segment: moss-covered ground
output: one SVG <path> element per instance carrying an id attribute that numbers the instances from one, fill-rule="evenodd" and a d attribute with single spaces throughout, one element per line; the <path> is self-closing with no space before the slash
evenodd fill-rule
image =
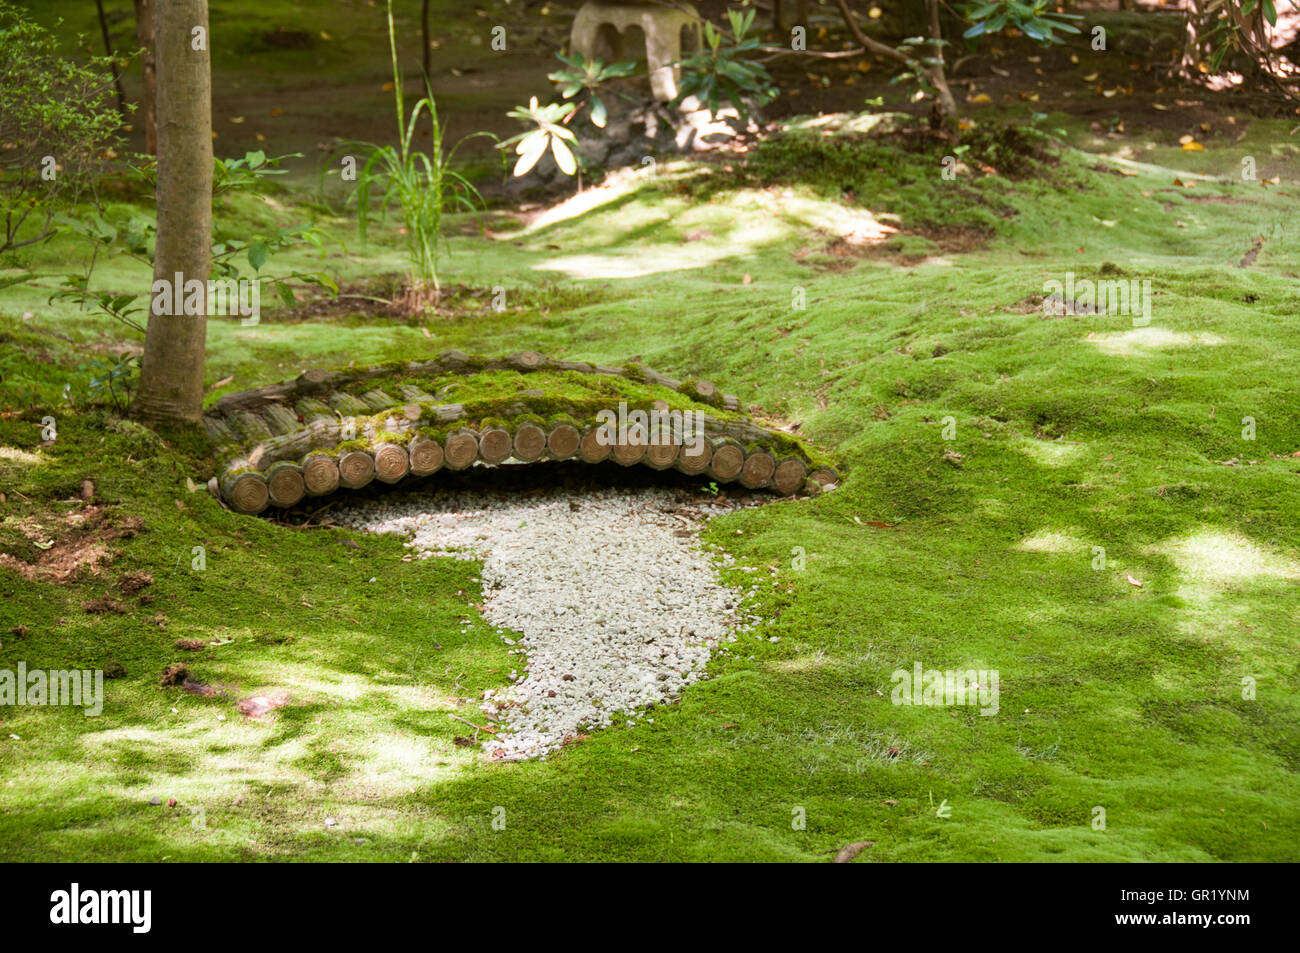
<path id="1" fill-rule="evenodd" d="M 1056 164 L 1020 180 L 973 171 L 942 179 L 942 145 L 905 147 L 806 130 L 724 164 L 660 163 L 657 173 L 626 177 L 533 225 L 497 209 L 486 240 L 468 227 L 450 237 L 448 314 L 407 321 L 356 308 L 265 310 L 261 325 L 209 321 L 209 399 L 317 367 L 427 358 L 450 346 L 474 353 L 538 352 L 617 365 L 636 360 L 680 378 L 706 377 L 845 463 L 846 484 L 816 499 L 777 502 L 715 520 L 705 538 L 761 571 L 760 632 L 649 723 L 598 731 L 545 761 L 494 765 L 457 740 L 481 690 L 506 684 L 507 649 L 480 619 L 474 562 L 404 562 L 400 540 L 337 530 L 233 515 L 187 484 L 211 471 L 205 443 L 186 434 L 153 434 L 86 400 L 87 363 L 126 346 L 119 326 L 48 299 L 56 278 L 0 292 L 0 513 L 0 668 L 118 668 L 100 718 L 53 707 L 0 709 L 0 857 L 7 860 L 824 860 L 849 841 L 874 841 L 859 860 L 1275 861 L 1300 859 L 1300 392 L 1299 165 L 1288 121 L 1239 118 L 1198 153 L 1134 122 L 1112 139 L 1056 114 L 1072 145 Z M 305 182 L 271 194 L 223 198 L 218 224 L 244 231 L 313 218 L 342 244 L 272 262 L 324 270 L 363 293 L 402 273 L 401 238 L 392 226 L 359 244 L 353 219 L 324 212 Z M 998 670 L 1001 711 L 891 705 L 892 671 L 924 668 Z M 1151 324 L 1121 314 L 1043 314 L 1044 282 L 1077 278 L 1151 279 Z M 105 556 L 66 580 L 28 579 L 16 567 L 90 556 L 99 533 Z M 142 286 L 142 268 L 117 258 L 99 261 L 93 286 L 121 292 Z M 57 275 L 81 252 L 63 238 L 24 252 L 21 263 Z M 161 669 L 181 660 L 215 695 L 159 687 Z M 282 691 L 290 703 L 259 719 L 243 718 L 234 701 Z M 102 523 L 77 529 L 82 480 L 91 479 Z M 1278 187 L 1239 179 L 1247 154 Z M 122 578 L 143 571 L 153 583 L 128 596 Z M 124 197 L 109 217 L 140 210 Z"/>

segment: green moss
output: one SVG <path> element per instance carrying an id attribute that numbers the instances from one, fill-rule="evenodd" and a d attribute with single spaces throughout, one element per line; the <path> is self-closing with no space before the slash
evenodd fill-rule
<path id="1" fill-rule="evenodd" d="M 1218 175 L 1248 149 L 1287 183 L 1300 179 L 1285 122 L 1242 119 L 1243 143 L 1212 137 L 1201 155 L 1149 131 L 1101 144 L 1163 165 L 1130 178 L 1089 171 L 1100 156 L 1065 156 L 1087 187 L 941 183 L 931 157 L 894 156 L 884 170 L 842 163 L 848 182 L 806 183 L 790 163 L 779 218 L 712 166 L 716 203 L 697 202 L 666 184 L 513 243 L 453 236 L 448 283 L 499 273 L 547 277 L 577 261 L 640 266 L 677 251 L 682 229 L 712 228 L 708 263 L 613 279 L 566 272 L 592 299 L 571 309 L 493 313 L 429 322 L 436 339 L 384 320 L 277 322 L 271 302 L 255 338 L 235 321 L 209 321 L 208 384 L 233 375 L 232 391 L 275 380 L 292 368 L 428 358 L 447 346 L 500 354 L 522 346 L 616 363 L 633 349 L 655 368 L 719 382 L 829 451 L 850 475 L 835 493 L 738 511 L 709 523 L 705 539 L 770 579 L 742 604 L 765 621 L 741 651 L 718 654 L 705 679 L 636 725 L 600 730 L 545 761 L 501 766 L 454 740 L 473 731 L 445 715 L 505 681 L 517 659 L 469 605 L 482 603 L 474 561 L 404 561 L 401 539 L 315 525 L 307 530 L 231 513 L 184 482 L 212 464 L 203 440 L 162 445 L 109 427 L 102 410 L 72 410 L 61 391 L 85 389 L 85 350 L 114 340 L 115 327 L 23 285 L 0 290 L 0 332 L 36 396 L 9 366 L 0 384 L 0 446 L 39 457 L 0 454 L 0 547 L 29 563 L 46 554 L 34 542 L 66 537 L 80 479 L 92 477 L 103 506 L 144 522 L 140 535 L 106 542 L 113 560 L 64 584 L 31 580 L 0 564 L 0 668 L 123 664 L 99 720 L 57 709 L 6 708 L 0 746 L 0 855 L 7 860 L 186 861 L 279 860 L 825 860 L 841 845 L 870 836 L 872 861 L 1224 862 L 1300 860 L 1300 710 L 1295 651 L 1300 396 L 1279 370 L 1300 364 L 1292 190 L 1198 183 L 1194 204 L 1163 190 L 1188 168 Z M 821 273 L 794 256 L 819 238 L 798 205 L 847 183 L 864 209 L 920 220 L 978 223 L 969 189 L 991 203 L 997 236 L 979 251 L 904 268 L 884 257 Z M 1121 316 L 1040 317 L 1023 304 L 1049 278 L 1109 262 L 1158 279 L 1155 327 L 1143 331 Z M 1004 693 L 999 715 L 889 704 L 890 672 L 919 662 L 931 669 L 997 668 Z M 241 720 L 228 699 L 159 691 L 156 673 L 177 658 L 179 637 L 219 643 L 194 656 L 201 677 L 251 693 L 287 689 L 293 702 L 264 720 Z M 80 611 L 130 570 L 152 573 L 155 604 L 109 618 Z M 654 398 L 644 383 L 602 377 L 598 386 L 556 380 L 576 408 Z M 381 238 L 339 270 L 352 282 L 402 265 Z M 104 287 L 140 287 L 148 271 L 116 257 L 95 274 Z M 52 273 L 79 250 L 59 236 L 28 259 Z M 933 374 L 902 347 L 928 355 L 942 339 L 951 373 Z M 545 376 L 543 371 L 481 395 L 508 403 Z M 176 795 L 186 818 L 172 825 L 147 801 Z M 1234 265 L 1262 231 L 1269 237 L 1253 267 Z M 41 447 L 40 419 L 58 417 L 59 439 Z M 807 286 L 809 308 L 791 316 L 791 286 Z M 1094 804 L 1108 807 L 1105 833 L 1087 824 Z M 286 268 L 319 270 L 314 257 L 285 255 Z M 354 225 L 323 220 L 322 228 L 350 242 Z M 189 570 L 193 545 L 207 547 L 207 570 Z M 362 9 L 319 7 L 327 25 Z M 733 568 L 725 578 L 748 590 L 756 574 Z M 1258 699 L 1239 699 L 1243 677 L 1259 679 Z M 202 806 L 209 826 L 195 832 L 186 808 Z M 343 837 L 322 833 L 329 817 L 347 818 Z M 1261 422 L 1255 442 L 1240 436 L 1245 415 Z M 506 808 L 507 828 L 491 831 L 492 807 Z M 791 830 L 791 809 L 806 809 L 807 830 Z M 1106 548 L 1107 569 L 1093 569 L 1093 546 Z"/>

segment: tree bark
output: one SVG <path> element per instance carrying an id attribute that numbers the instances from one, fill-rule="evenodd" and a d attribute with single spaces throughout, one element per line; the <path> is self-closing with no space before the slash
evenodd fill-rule
<path id="1" fill-rule="evenodd" d="M 116 91 L 118 112 L 125 124 L 128 118 L 124 92 L 111 40 L 110 32 L 102 0 L 96 0 L 98 16 L 103 41 Z"/>
<path id="2" fill-rule="evenodd" d="M 141 63 L 142 85 L 141 110 L 145 125 L 145 152 L 150 155 L 157 155 L 156 92 L 156 71 L 154 21 L 154 0 L 134 0 L 137 34 L 137 41 L 141 49 Z"/>
<path id="3" fill-rule="evenodd" d="M 160 7 L 157 26 L 158 116 L 157 230 L 154 278 L 174 281 L 176 275 L 206 283 L 210 272 L 213 156 L 211 132 L 211 90 L 207 0 L 169 0 Z M 139 388 L 133 409 L 135 415 L 150 423 L 191 425 L 198 423 L 202 409 L 207 301 L 205 294 L 197 315 L 149 314 Z M 193 29 L 202 27 L 202 49 L 194 49 Z"/>

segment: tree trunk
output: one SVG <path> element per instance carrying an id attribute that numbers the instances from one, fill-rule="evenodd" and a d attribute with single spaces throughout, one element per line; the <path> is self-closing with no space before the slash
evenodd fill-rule
<path id="1" fill-rule="evenodd" d="M 157 155 L 156 92 L 156 77 L 154 19 L 154 0 L 134 0 L 137 31 L 137 42 L 141 49 L 142 94 L 140 111 L 143 115 L 145 127 L 146 153 L 150 155 Z"/>
<path id="2" fill-rule="evenodd" d="M 116 91 L 118 112 L 125 124 L 128 118 L 124 92 L 111 40 L 110 32 L 102 0 L 96 0 L 99 24 L 104 45 Z"/>
<path id="3" fill-rule="evenodd" d="M 211 205 L 213 164 L 207 0 L 169 0 L 160 7 L 157 25 L 157 105 L 158 127 L 157 230 L 154 279 L 206 282 L 210 271 L 212 210 Z M 202 411 L 207 299 L 202 295 L 197 315 L 149 314 L 139 388 L 133 409 L 135 415 L 150 423 L 196 424 Z"/>
<path id="4" fill-rule="evenodd" d="M 856 41 L 867 51 L 883 58 L 890 59 L 910 67 L 914 64 L 908 55 L 867 35 L 862 29 L 846 0 L 836 0 L 843 21 Z M 933 57 L 941 61 L 935 66 L 929 67 L 917 66 L 919 70 L 936 91 L 941 123 L 957 116 L 957 103 L 948 85 L 942 59 L 942 46 L 936 43 L 933 47 Z M 930 37 L 933 41 L 942 39 L 939 15 L 938 0 L 926 0 Z"/>
<path id="5" fill-rule="evenodd" d="M 926 71 L 927 78 L 938 92 L 938 102 L 940 109 L 939 126 L 956 116 L 957 104 L 947 82 L 944 61 L 944 49 L 942 43 L 942 30 L 940 21 L 939 0 L 927 0 L 930 38 L 934 41 L 933 48 L 933 57 L 937 62 L 936 66 L 929 67 Z"/>

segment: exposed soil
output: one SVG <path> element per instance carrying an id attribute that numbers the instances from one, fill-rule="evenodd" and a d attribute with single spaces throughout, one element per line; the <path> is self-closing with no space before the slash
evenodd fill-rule
<path id="1" fill-rule="evenodd" d="M 112 543 L 116 540 L 135 536 L 145 525 L 139 518 L 122 514 L 114 508 L 93 505 L 67 513 L 58 524 L 48 529 L 31 521 L 20 528 L 33 544 L 44 551 L 32 562 L 24 561 L 9 553 L 0 553 L 0 564 L 9 567 L 28 580 L 68 583 L 82 573 L 97 574 L 102 565 L 112 560 Z M 56 538 L 51 541 L 46 535 L 47 531 Z"/>

